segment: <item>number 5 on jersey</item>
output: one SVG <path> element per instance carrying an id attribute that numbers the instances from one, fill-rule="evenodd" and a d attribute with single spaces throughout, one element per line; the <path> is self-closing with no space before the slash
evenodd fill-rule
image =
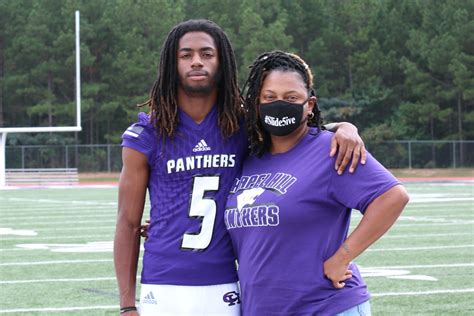
<path id="1" fill-rule="evenodd" d="M 217 205 L 214 199 L 204 197 L 204 193 L 212 191 L 217 191 L 219 187 L 219 175 L 211 176 L 206 176 L 196 175 L 193 179 L 193 186 L 189 208 L 189 217 L 199 219 L 201 222 L 201 228 L 199 232 L 193 233 L 185 233 L 182 240 L 181 249 L 192 250 L 203 250 L 207 248 L 211 242 L 213 231 L 217 210 Z"/>

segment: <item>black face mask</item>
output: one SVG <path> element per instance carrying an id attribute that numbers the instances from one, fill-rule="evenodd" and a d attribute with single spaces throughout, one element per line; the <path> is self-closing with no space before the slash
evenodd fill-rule
<path id="1" fill-rule="evenodd" d="M 267 103 L 260 104 L 260 121 L 267 132 L 276 136 L 284 136 L 288 135 L 294 131 L 300 126 L 303 113 L 303 106 L 309 99 L 308 97 L 304 102 L 299 104 L 295 103 L 291 103 L 283 100 L 279 100 Z"/>

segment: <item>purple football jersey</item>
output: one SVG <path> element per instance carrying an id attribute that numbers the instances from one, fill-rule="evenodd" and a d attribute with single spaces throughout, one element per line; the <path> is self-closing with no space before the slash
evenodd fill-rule
<path id="1" fill-rule="evenodd" d="M 235 267 L 235 255 L 223 219 L 227 195 L 234 179 L 240 174 L 242 161 L 247 152 L 247 139 L 243 128 L 230 138 L 224 138 L 218 126 L 217 117 L 217 105 L 212 110 L 200 124 L 195 123 L 186 113 L 179 111 L 179 122 L 175 137 L 164 141 L 157 136 L 156 130 L 145 113 L 140 113 L 138 122 L 132 125 L 124 132 L 122 145 L 141 152 L 147 156 L 150 172 L 148 187 L 151 208 L 150 212 L 151 222 L 148 231 L 148 238 L 144 245 L 145 249 L 141 282 L 147 284 L 204 285 L 229 283 L 237 281 Z"/>
<path id="2" fill-rule="evenodd" d="M 352 208 L 364 211 L 373 200 L 400 182 L 369 154 L 365 165 L 359 165 L 354 174 L 345 173 L 340 176 L 334 170 L 335 159 L 328 156 L 332 134 L 324 131 L 319 133 L 313 127 L 301 141 L 286 153 L 276 154 L 267 153 L 260 158 L 252 156 L 245 161 L 241 177 L 236 179 L 231 189 L 225 213 L 225 222 L 237 254 L 239 265 L 238 272 L 241 288 L 243 315 L 319 315 L 336 314 L 370 299 L 369 293 L 356 265 L 352 262 L 349 268 L 353 271 L 353 277 L 346 281 L 344 289 L 335 289 L 329 279 L 325 278 L 323 271 L 323 263 L 334 254 L 347 237 Z"/>

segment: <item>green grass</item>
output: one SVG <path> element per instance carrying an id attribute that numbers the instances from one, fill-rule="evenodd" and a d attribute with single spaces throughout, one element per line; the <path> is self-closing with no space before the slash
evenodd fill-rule
<path id="1" fill-rule="evenodd" d="M 44 189 L 0 190 L 0 227 L 37 232 L 36 236 L 1 234 L 0 250 L 0 314 L 21 315 L 117 315 L 118 298 L 113 266 L 111 247 L 115 226 L 117 188 L 87 188 L 59 189 Z M 469 315 L 474 313 L 474 194 L 472 185 L 459 182 L 433 183 L 410 183 L 406 185 L 412 200 L 400 219 L 390 231 L 356 260 L 362 270 L 370 292 L 373 296 L 371 302 L 373 315 Z M 102 251 L 92 252 L 76 252 L 87 243 L 93 243 L 101 247 Z M 352 227 L 356 226 L 361 217 L 358 212 L 354 212 Z M 59 252 L 66 245 L 77 247 L 74 252 Z"/>

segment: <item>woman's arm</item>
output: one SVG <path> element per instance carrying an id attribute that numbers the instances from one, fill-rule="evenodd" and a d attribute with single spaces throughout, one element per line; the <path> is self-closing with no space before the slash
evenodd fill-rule
<path id="1" fill-rule="evenodd" d="M 400 215 L 409 200 L 408 194 L 402 185 L 396 185 L 375 199 L 367 208 L 362 219 L 356 228 L 344 242 L 342 246 L 337 250 L 335 254 L 324 263 L 324 273 L 333 283 L 334 287 L 341 288 L 345 285 L 342 281 L 347 279 L 347 270 L 350 262 L 388 231 Z"/>

